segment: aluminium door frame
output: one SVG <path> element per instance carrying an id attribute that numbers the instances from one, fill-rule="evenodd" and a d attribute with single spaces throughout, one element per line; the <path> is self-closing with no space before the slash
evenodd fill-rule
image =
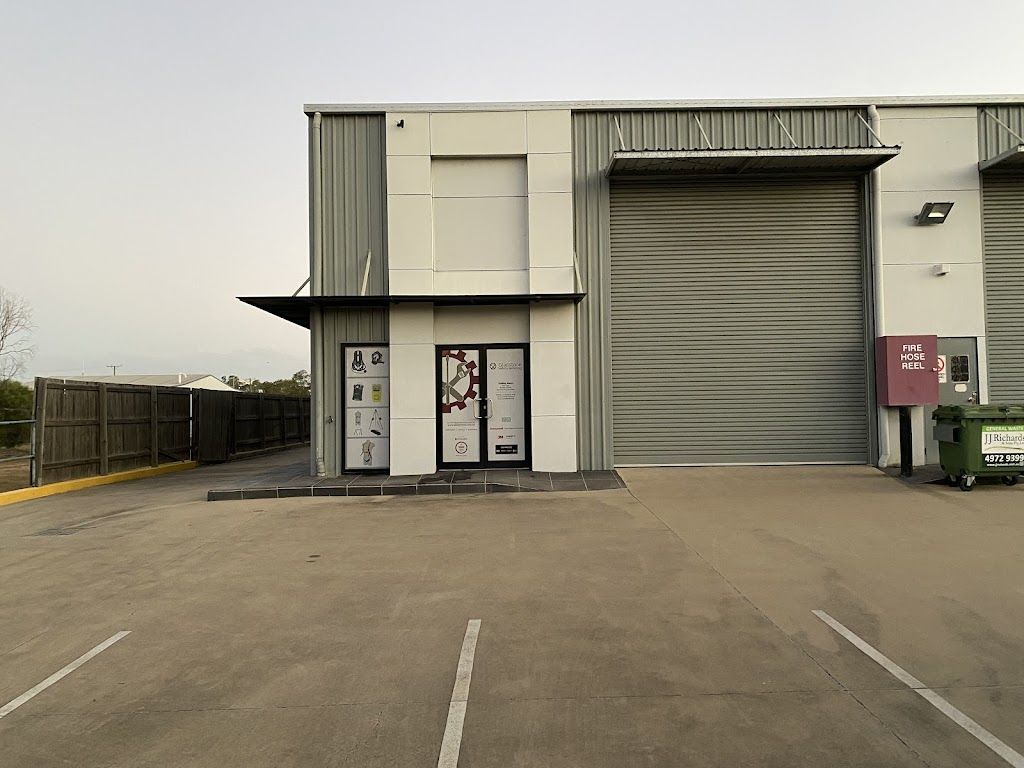
<path id="1" fill-rule="evenodd" d="M 435 411 L 436 423 L 435 430 L 436 464 L 439 471 L 452 470 L 532 469 L 532 410 L 530 352 L 530 342 L 435 344 Z M 481 357 L 480 400 L 487 400 L 487 351 L 491 349 L 519 349 L 523 350 L 524 404 L 524 457 L 521 461 L 491 462 L 487 460 L 487 419 L 479 419 L 481 458 L 478 462 L 443 462 L 443 428 L 441 407 L 443 394 L 442 383 L 442 357 L 440 351 L 444 349 L 478 349 Z"/>

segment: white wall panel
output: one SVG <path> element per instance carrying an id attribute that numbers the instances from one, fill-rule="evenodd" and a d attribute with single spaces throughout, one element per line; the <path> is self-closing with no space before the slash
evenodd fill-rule
<path id="1" fill-rule="evenodd" d="M 887 264 L 922 264 L 978 262 L 982 251 L 982 234 L 980 224 L 980 195 L 975 191 L 958 191 L 937 193 L 924 191 L 882 192 L 882 212 L 883 254 Z M 925 202 L 953 202 L 954 206 L 946 222 L 940 225 L 917 225 L 914 216 Z"/>
<path id="2" fill-rule="evenodd" d="M 573 262 L 573 242 L 572 195 L 568 193 L 540 193 L 529 195 L 529 263 L 531 267 L 554 267 L 571 266 Z"/>
<path id="3" fill-rule="evenodd" d="M 531 110 L 527 114 L 528 153 L 563 153 L 571 151 L 571 114 L 569 110 Z"/>
<path id="4" fill-rule="evenodd" d="M 434 198 L 433 203 L 434 231 L 434 263 L 436 271 L 457 270 L 523 270 L 528 268 L 529 256 L 527 197 L 460 197 L 456 198 Z"/>
<path id="5" fill-rule="evenodd" d="M 884 286 L 886 306 L 886 335 L 919 334 L 935 334 L 939 336 L 984 336 L 983 276 L 981 263 L 965 264 L 952 264 L 950 274 L 935 277 L 929 264 L 911 265 L 887 265 L 884 269 Z"/>
<path id="6" fill-rule="evenodd" d="M 433 418 L 435 411 L 435 389 L 425 383 L 433 381 L 435 369 L 434 364 L 434 345 L 421 343 L 409 344 L 395 343 L 393 335 L 390 348 L 391 362 L 391 413 L 393 418 Z"/>
<path id="7" fill-rule="evenodd" d="M 530 338 L 530 308 L 526 306 L 516 305 L 514 306 L 462 307 L 437 307 L 434 312 L 434 338 L 436 344 L 465 345 L 471 344 L 510 343 L 528 342 Z"/>
<path id="8" fill-rule="evenodd" d="M 529 193 L 558 192 L 572 192 L 572 158 L 571 153 L 558 153 L 556 154 L 532 154 L 528 156 L 528 189 Z"/>
<path id="9" fill-rule="evenodd" d="M 577 289 L 575 273 L 572 267 L 537 267 L 529 269 L 529 293 L 539 294 L 574 293 Z"/>
<path id="10" fill-rule="evenodd" d="M 526 155 L 527 149 L 526 112 L 468 112 L 450 113 L 436 112 L 430 114 L 430 140 L 431 154 L 435 156 L 442 155 L 470 156 L 481 155 Z"/>
<path id="11" fill-rule="evenodd" d="M 388 249 L 390 270 L 413 269 L 433 269 L 433 258 L 431 246 L 432 236 L 432 199 L 426 195 L 394 195 L 388 194 Z"/>
<path id="12" fill-rule="evenodd" d="M 470 271 L 440 271 L 433 273 L 433 290 L 436 295 L 522 294 L 530 291 L 530 270 L 472 270 Z"/>
<path id="13" fill-rule="evenodd" d="M 401 343 L 410 344 L 434 344 L 433 321 L 433 304 L 398 304 L 392 306 L 389 313 L 390 337 L 396 339 Z"/>
<path id="14" fill-rule="evenodd" d="M 430 155 L 430 140 L 429 117 L 426 113 L 387 113 L 385 131 L 387 155 Z M 398 127 L 398 122 L 404 122 L 403 127 Z"/>
<path id="15" fill-rule="evenodd" d="M 534 471 L 565 472 L 575 472 L 578 467 L 576 456 L 576 416 L 534 416 L 531 421 L 532 437 L 532 462 Z"/>
<path id="16" fill-rule="evenodd" d="M 408 269 L 403 270 L 397 269 L 389 269 L 389 290 L 392 295 L 430 295 L 434 293 L 434 273 L 432 269 L 420 269 L 416 270 Z"/>
<path id="17" fill-rule="evenodd" d="M 414 475 L 431 473 L 436 470 L 435 456 L 436 452 L 436 420 L 432 418 L 391 418 L 391 457 L 390 474 L 395 475 Z"/>
<path id="18" fill-rule="evenodd" d="M 387 157 L 387 193 L 394 195 L 407 195 L 411 194 L 420 195 L 431 195 L 431 161 L 429 156 L 400 156 L 396 155 Z"/>
<path id="19" fill-rule="evenodd" d="M 883 165 L 880 170 L 882 189 L 886 191 L 946 190 L 979 189 L 977 113 L 975 108 L 956 108 L 949 110 L 925 110 L 914 108 L 879 109 L 881 137 L 888 144 L 899 144 L 902 148 L 899 156 Z"/>
<path id="20" fill-rule="evenodd" d="M 569 301 L 555 303 L 538 303 L 530 305 L 529 312 L 529 337 L 532 342 L 545 341 L 575 341 L 575 305 Z"/>
<path id="21" fill-rule="evenodd" d="M 575 414 L 575 355 L 573 342 L 553 341 L 536 341 L 531 344 L 531 382 L 532 386 L 531 403 L 534 416 L 571 416 Z"/>
<path id="22" fill-rule="evenodd" d="M 436 198 L 441 197 L 525 197 L 527 193 L 527 164 L 525 157 L 475 157 L 471 158 L 434 158 L 429 165 L 432 182 L 431 194 Z"/>

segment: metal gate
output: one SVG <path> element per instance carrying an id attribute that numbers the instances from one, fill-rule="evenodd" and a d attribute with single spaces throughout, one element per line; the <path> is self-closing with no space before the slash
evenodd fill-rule
<path id="1" fill-rule="evenodd" d="M 869 437 L 862 194 L 859 178 L 836 177 L 809 179 L 692 180 L 653 179 L 613 181 L 611 192 L 611 327 L 614 457 L 616 465 L 867 462 Z"/>
<path id="2" fill-rule="evenodd" d="M 1024 403 L 1024 268 L 1024 176 L 999 176 L 984 174 L 983 179 L 983 215 L 986 312 L 986 338 L 989 400 L 994 403 Z"/>

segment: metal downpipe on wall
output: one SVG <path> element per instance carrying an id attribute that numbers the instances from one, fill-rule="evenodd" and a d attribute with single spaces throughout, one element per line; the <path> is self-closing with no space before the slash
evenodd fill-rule
<path id="1" fill-rule="evenodd" d="M 877 167 L 871 171 L 870 178 L 871 193 L 870 198 L 870 232 L 872 263 L 874 324 L 874 336 L 885 335 L 885 328 L 883 264 L 881 237 L 881 169 Z M 890 428 L 888 414 L 885 408 L 877 405 L 876 412 L 878 431 L 879 454 L 877 465 L 881 468 L 887 467 L 890 460 Z M 871 104 L 867 109 L 870 127 L 875 136 L 880 136 L 880 119 L 876 105 Z"/>
<path id="2" fill-rule="evenodd" d="M 321 112 L 315 112 L 312 122 L 312 158 L 311 227 L 312 258 L 311 271 L 311 296 L 322 295 L 323 285 L 322 197 Z M 314 389 L 315 409 L 315 437 L 314 441 L 315 471 L 318 477 L 325 477 L 324 448 L 324 431 L 326 427 L 324 420 L 324 358 L 323 351 L 324 333 L 321 309 L 317 307 L 311 311 L 311 366 L 313 370 L 312 384 Z"/>

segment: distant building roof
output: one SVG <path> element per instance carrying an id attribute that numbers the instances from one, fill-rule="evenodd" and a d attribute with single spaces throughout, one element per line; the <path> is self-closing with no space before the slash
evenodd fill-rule
<path id="1" fill-rule="evenodd" d="M 215 390 L 236 391 L 213 374 L 203 373 L 179 373 L 177 374 L 138 374 L 63 376 L 59 377 L 67 381 L 76 381 L 133 385 L 174 387 L 208 389 Z"/>

